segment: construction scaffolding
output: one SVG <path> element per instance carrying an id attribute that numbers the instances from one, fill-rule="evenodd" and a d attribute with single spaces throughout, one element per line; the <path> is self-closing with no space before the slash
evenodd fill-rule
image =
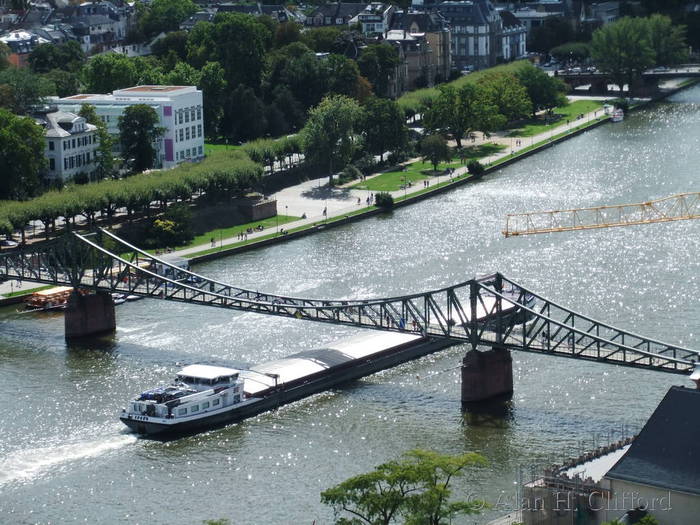
<path id="1" fill-rule="evenodd" d="M 656 200 L 640 203 L 551 211 L 510 214 L 506 216 L 506 226 L 502 233 L 506 237 L 556 232 L 593 229 L 693 219 L 700 219 L 700 192 L 691 192 L 674 195 Z"/>

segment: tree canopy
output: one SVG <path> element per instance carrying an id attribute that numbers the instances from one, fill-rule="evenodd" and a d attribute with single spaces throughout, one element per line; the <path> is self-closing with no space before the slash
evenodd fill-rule
<path id="1" fill-rule="evenodd" d="M 0 174 L 0 199 L 21 199 L 31 196 L 38 186 L 40 170 L 44 168 L 45 163 L 44 152 L 45 142 L 42 128 L 29 118 L 17 116 L 4 109 L 0 109 Z"/>
<path id="2" fill-rule="evenodd" d="M 395 101 L 371 97 L 365 103 L 363 109 L 363 121 L 362 126 L 365 136 L 365 146 L 370 153 L 381 155 L 379 160 L 383 162 L 383 156 L 386 151 L 399 149 L 406 145 L 407 137 L 407 130 L 404 112 Z"/>
<path id="3" fill-rule="evenodd" d="M 448 523 L 458 515 L 478 514 L 487 504 L 481 501 L 453 501 L 451 484 L 454 479 L 466 476 L 468 469 L 485 465 L 485 458 L 473 453 L 452 456 L 418 449 L 407 452 L 401 459 L 390 461 L 378 466 L 371 472 L 354 476 L 321 493 L 321 501 L 333 507 L 337 517 L 336 524 L 364 523 L 370 525 L 388 525 L 392 523 L 402 523 L 414 525 L 437 525 Z"/>
<path id="4" fill-rule="evenodd" d="M 157 126 L 159 120 L 158 116 L 153 108 L 144 104 L 136 104 L 126 107 L 123 114 L 119 119 L 120 140 L 122 149 L 122 156 L 132 172 L 141 172 L 151 168 L 156 164 L 154 143 L 164 130 Z"/>
<path id="5" fill-rule="evenodd" d="M 533 117 L 538 111 L 545 110 L 550 110 L 558 106 L 565 105 L 567 100 L 564 94 L 566 90 L 566 86 L 560 79 L 550 76 L 545 72 L 528 63 L 522 66 L 516 73 L 516 77 L 521 85 L 525 88 L 532 105 L 532 109 Z"/>
<path id="6" fill-rule="evenodd" d="M 359 69 L 363 76 L 367 78 L 371 84 L 376 94 L 380 96 L 388 96 L 389 83 L 399 62 L 399 58 L 397 50 L 389 44 L 385 43 L 379 44 L 370 44 L 363 49 L 357 61 Z"/>
<path id="7" fill-rule="evenodd" d="M 175 31 L 179 29 L 180 24 L 196 12 L 198 8 L 196 4 L 190 0 L 154 0 L 148 4 L 137 4 L 141 6 L 138 20 L 139 30 L 147 37 L 152 37 L 157 35 L 162 32 Z"/>
<path id="8" fill-rule="evenodd" d="M 301 133 L 303 149 L 307 159 L 317 165 L 327 167 L 330 183 L 335 170 L 342 169 L 351 158 L 356 146 L 358 127 L 361 117 L 361 111 L 357 102 L 343 95 L 329 95 L 317 106 L 309 112 L 309 117 Z"/>
<path id="9" fill-rule="evenodd" d="M 532 104 L 527 90 L 517 79 L 514 75 L 499 73 L 492 73 L 483 77 L 479 83 L 483 87 L 485 100 L 492 105 L 498 108 L 498 112 L 505 117 L 507 121 L 514 121 L 527 116 L 532 112 Z"/>

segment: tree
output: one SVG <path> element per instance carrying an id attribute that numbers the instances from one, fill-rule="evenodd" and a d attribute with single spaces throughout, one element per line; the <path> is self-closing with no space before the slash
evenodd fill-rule
<path id="1" fill-rule="evenodd" d="M 56 45 L 48 43 L 38 45 L 30 54 L 28 60 L 32 71 L 39 73 L 45 73 L 55 69 L 74 72 L 80 69 L 85 61 L 86 57 L 77 41 L 72 40 L 70 41 Z"/>
<path id="2" fill-rule="evenodd" d="M 61 97 L 71 96 L 78 93 L 80 85 L 79 78 L 75 73 L 58 69 L 53 69 L 46 74 L 45 78 L 55 86 L 55 94 Z"/>
<path id="3" fill-rule="evenodd" d="M 655 14 L 646 19 L 649 42 L 655 56 L 654 65 L 668 66 L 680 63 L 687 57 L 687 45 L 685 37 L 685 26 L 673 26 L 670 18 L 663 15 Z"/>
<path id="4" fill-rule="evenodd" d="M 579 62 L 587 59 L 590 55 L 590 45 L 582 42 L 570 42 L 555 47 L 550 50 L 550 53 L 554 58 L 563 63 L 569 61 L 574 61 Z"/>
<path id="5" fill-rule="evenodd" d="M 362 51 L 357 61 L 360 71 L 364 77 L 366 77 L 372 85 L 376 94 L 380 96 L 388 96 L 389 86 L 390 81 L 394 74 L 396 66 L 399 64 L 399 58 L 397 50 L 392 45 L 385 43 L 380 44 L 372 44 L 365 47 Z"/>
<path id="6" fill-rule="evenodd" d="M 178 62 L 172 70 L 165 75 L 165 83 L 172 85 L 198 86 L 200 85 L 202 73 L 194 68 L 190 65 L 184 62 Z"/>
<path id="7" fill-rule="evenodd" d="M 437 171 L 440 162 L 450 160 L 450 149 L 444 136 L 437 134 L 425 136 L 421 141 L 420 144 L 421 151 L 424 161 L 429 161 L 432 165 L 434 171 Z"/>
<path id="8" fill-rule="evenodd" d="M 251 140 L 262 136 L 268 127 L 265 118 L 265 106 L 252 88 L 244 85 L 239 85 L 229 96 L 224 107 L 224 117 L 221 122 L 221 132 L 234 142 Z"/>
<path id="9" fill-rule="evenodd" d="M 136 68 L 135 62 L 125 55 L 110 53 L 96 56 L 90 59 L 82 71 L 83 79 L 87 92 L 92 93 L 108 93 L 118 89 L 129 87 L 137 84 L 139 73 Z"/>
<path id="10" fill-rule="evenodd" d="M 40 104 L 44 97 L 54 94 L 55 86 L 46 79 L 33 73 L 28 68 L 17 68 L 11 67 L 0 72 L 0 92 L 3 96 L 0 99 L 0 106 L 7 108 L 16 114 L 23 115 L 28 113 L 33 105 Z M 8 86 L 3 89 L 3 85 Z"/>
<path id="11" fill-rule="evenodd" d="M 95 153 L 97 157 L 96 161 L 97 167 L 95 171 L 95 178 L 100 179 L 111 177 L 114 172 L 114 160 L 112 152 L 113 140 L 107 130 L 106 124 L 97 116 L 95 106 L 88 104 L 82 104 L 79 113 L 81 117 L 85 118 L 87 122 L 96 126 L 99 144 Z"/>
<path id="12" fill-rule="evenodd" d="M 311 28 L 303 32 L 301 36 L 301 41 L 305 44 L 312 50 L 319 53 L 326 52 L 334 52 L 336 42 L 342 33 L 341 29 L 334 27 L 320 27 L 318 28 Z"/>
<path id="13" fill-rule="evenodd" d="M 309 161 L 318 165 L 328 165 L 329 183 L 332 184 L 332 177 L 335 169 L 344 167 L 351 158 L 356 146 L 356 133 L 361 114 L 360 106 L 354 100 L 342 95 L 329 95 L 323 99 L 319 105 L 311 110 L 306 124 L 301 132 L 304 153 Z"/>
<path id="14" fill-rule="evenodd" d="M 619 86 L 621 93 L 624 84 L 628 84 L 630 94 L 633 90 L 633 86 L 647 68 L 654 64 L 654 51 L 650 44 L 647 23 L 644 19 L 626 17 L 602 27 L 594 32 L 591 45 L 592 58 L 600 70 L 610 75 L 613 82 Z"/>
<path id="15" fill-rule="evenodd" d="M 259 88 L 265 62 L 266 51 L 272 38 L 272 34 L 266 25 L 251 15 L 246 15 L 238 13 L 220 13 L 214 18 L 215 47 L 217 59 L 221 64 L 226 73 L 226 78 L 230 86 L 241 84 L 257 89 Z"/>
<path id="16" fill-rule="evenodd" d="M 498 109 L 494 104 L 490 103 L 482 86 L 467 83 L 459 88 L 449 85 L 440 86 L 438 96 L 433 100 L 432 105 L 425 113 L 424 120 L 426 128 L 434 132 L 447 132 L 457 141 L 457 147 L 461 148 L 461 140 L 465 135 L 477 130 L 487 133 L 504 125 L 506 118 L 499 114 Z"/>
<path id="17" fill-rule="evenodd" d="M 153 143 L 162 135 L 163 129 L 157 126 L 159 119 L 154 109 L 147 105 L 137 104 L 126 108 L 123 114 L 119 119 L 120 140 L 122 148 L 122 156 L 129 166 L 132 173 L 137 173 L 153 167 L 155 162 L 155 155 L 156 151 Z"/>
<path id="18" fill-rule="evenodd" d="M 498 112 L 502 115 L 510 122 L 528 116 L 532 110 L 532 103 L 528 95 L 527 89 L 512 75 L 501 73 L 491 73 L 484 76 L 479 82 L 484 90 L 485 99 L 491 104 L 498 108 Z"/>
<path id="19" fill-rule="evenodd" d="M 336 515 L 343 513 L 351 515 L 351 520 L 343 517 L 337 520 L 337 524 L 365 523 L 371 525 L 387 525 L 402 518 L 402 523 L 417 525 L 437 525 L 448 522 L 459 514 L 477 514 L 487 505 L 480 501 L 451 501 L 451 483 L 455 478 L 465 476 L 467 468 L 486 465 L 484 458 L 474 453 L 451 456 L 424 450 L 411 450 L 399 460 L 394 460 L 378 466 L 371 472 L 355 476 L 321 493 L 321 502 L 333 506 Z"/>
<path id="20" fill-rule="evenodd" d="M 218 62 L 207 62 L 201 70 L 201 74 L 199 86 L 202 89 L 205 133 L 208 137 L 216 137 L 219 133 L 219 127 L 223 114 L 223 107 L 225 102 L 228 85 L 224 77 L 224 70 Z"/>
<path id="21" fill-rule="evenodd" d="M 342 55 L 332 54 L 322 62 L 321 74 L 326 77 L 328 93 L 335 93 L 345 95 L 359 100 L 362 95 L 362 91 L 360 87 L 360 81 L 361 75 L 357 63 L 353 60 Z"/>
<path id="22" fill-rule="evenodd" d="M 286 21 L 277 25 L 275 32 L 275 47 L 280 48 L 285 46 L 291 43 L 299 41 L 301 34 L 299 26 L 296 22 L 290 21 Z"/>
<path id="23" fill-rule="evenodd" d="M 138 18 L 139 30 L 147 37 L 155 36 L 162 32 L 168 32 L 178 30 L 181 23 L 194 14 L 198 8 L 191 0 L 153 0 L 143 11 Z"/>
<path id="24" fill-rule="evenodd" d="M 6 110 L 0 108 L 0 174 L 0 199 L 20 199 L 31 196 L 38 186 L 39 174 L 45 163 L 44 152 L 45 142 L 42 128 L 31 119 L 17 116 Z"/>
<path id="25" fill-rule="evenodd" d="M 524 86 L 532 103 L 532 115 L 534 119 L 537 112 L 543 110 L 549 111 L 555 107 L 566 104 L 567 100 L 564 94 L 566 87 L 564 83 L 558 78 L 549 76 L 547 73 L 528 63 L 516 71 L 516 76 L 520 84 Z"/>
<path id="26" fill-rule="evenodd" d="M 164 37 L 159 39 L 152 44 L 151 48 L 153 55 L 154 55 L 161 59 L 169 54 L 171 51 L 175 53 L 179 60 L 185 61 L 187 58 L 187 48 L 188 32 L 180 30 L 167 33 Z"/>
<path id="27" fill-rule="evenodd" d="M 397 102 L 390 100 L 371 97 L 364 103 L 362 127 L 364 133 L 366 146 L 370 153 L 381 155 L 379 160 L 383 161 L 383 156 L 386 151 L 399 149 L 405 146 L 407 138 L 407 128 L 405 122 L 405 115 Z"/>

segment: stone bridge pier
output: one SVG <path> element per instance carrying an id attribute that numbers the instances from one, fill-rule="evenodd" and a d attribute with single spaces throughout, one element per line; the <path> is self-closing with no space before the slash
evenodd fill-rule
<path id="1" fill-rule="evenodd" d="M 91 336 L 95 336 L 114 332 L 116 328 L 116 322 L 114 304 L 111 294 L 104 292 L 83 295 L 74 290 L 71 294 L 65 312 L 65 336 L 66 340 Z"/>
<path id="2" fill-rule="evenodd" d="M 461 401 L 463 405 L 498 398 L 509 397 L 513 392 L 512 357 L 510 351 L 501 346 L 493 346 L 491 350 L 484 351 L 474 350 L 469 350 L 464 358 L 461 371 L 462 379 Z"/>

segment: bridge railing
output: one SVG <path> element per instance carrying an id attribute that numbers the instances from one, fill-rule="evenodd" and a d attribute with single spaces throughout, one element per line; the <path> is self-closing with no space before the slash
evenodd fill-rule
<path id="1" fill-rule="evenodd" d="M 507 301 L 516 303 L 520 314 L 518 322 L 505 324 L 500 327 L 485 323 L 491 332 L 482 337 L 484 342 L 491 341 L 522 350 L 576 357 L 584 359 L 623 363 L 629 366 L 664 369 L 684 373 L 692 370 L 695 362 L 700 360 L 700 354 L 695 350 L 665 343 L 624 330 L 575 312 L 544 297 L 498 273 L 492 282 L 476 284 L 482 289 L 481 294 L 489 295 L 502 302 Z"/>

